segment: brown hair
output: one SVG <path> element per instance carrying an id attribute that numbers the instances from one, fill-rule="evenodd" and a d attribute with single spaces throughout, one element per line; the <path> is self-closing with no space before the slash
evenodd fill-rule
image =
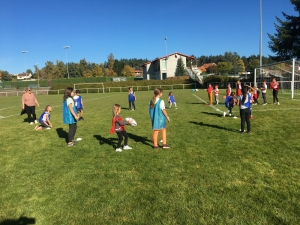
<path id="1" fill-rule="evenodd" d="M 112 113 L 113 117 L 117 117 L 116 116 L 118 112 L 121 107 L 119 104 L 114 104 L 112 108 Z"/>
<path id="2" fill-rule="evenodd" d="M 45 108 L 44 112 L 45 110 L 45 112 L 48 111 L 48 107 L 51 107 L 51 105 L 47 105 Z"/>
<path id="3" fill-rule="evenodd" d="M 65 101 L 68 97 L 72 97 L 71 94 L 72 93 L 74 89 L 71 87 L 67 87 L 64 92 L 63 101 Z"/>
<path id="4" fill-rule="evenodd" d="M 154 91 L 154 95 L 152 99 L 150 107 L 153 108 L 154 108 L 154 106 L 156 102 L 156 98 L 159 94 L 163 92 L 164 91 L 160 88 L 155 88 Z"/>

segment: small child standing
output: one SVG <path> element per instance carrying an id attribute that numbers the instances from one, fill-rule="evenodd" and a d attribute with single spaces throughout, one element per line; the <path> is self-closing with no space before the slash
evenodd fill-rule
<path id="1" fill-rule="evenodd" d="M 216 104 L 220 103 L 219 102 L 219 99 L 218 98 L 219 92 L 218 85 L 215 85 L 214 94 Z"/>
<path id="2" fill-rule="evenodd" d="M 134 110 L 136 109 L 135 105 L 136 95 L 135 97 L 135 92 L 134 92 L 132 87 L 130 87 L 128 91 L 128 98 L 129 106 L 129 110 Z"/>
<path id="3" fill-rule="evenodd" d="M 172 92 L 169 92 L 168 101 L 169 105 L 170 103 L 169 108 L 171 108 L 172 104 L 174 104 L 176 109 L 178 109 L 174 96 Z"/>
<path id="4" fill-rule="evenodd" d="M 149 111 L 152 124 L 153 135 L 152 136 L 154 147 L 153 145 L 154 150 L 159 148 L 158 143 L 158 134 L 160 130 L 162 134 L 163 145 L 162 148 L 166 149 L 171 147 L 166 144 L 167 140 L 166 135 L 166 120 L 170 123 L 170 119 L 165 109 L 165 105 L 164 100 L 161 99 L 161 98 L 163 94 L 163 90 L 160 88 L 155 88 L 154 92 L 154 96 L 150 102 Z"/>
<path id="5" fill-rule="evenodd" d="M 74 94 L 74 89 L 71 87 L 69 87 L 65 89 L 65 90 L 63 98 L 63 118 L 64 124 L 68 124 L 69 125 L 68 142 L 68 146 L 72 146 L 77 144 L 77 143 L 74 139 L 76 133 L 77 127 L 77 121 L 79 118 L 76 113 L 76 109 L 73 98 Z M 82 139 L 80 138 L 76 139 L 78 140 L 78 141 Z"/>
<path id="6" fill-rule="evenodd" d="M 35 130 L 50 129 L 52 128 L 52 125 L 50 121 L 50 114 L 52 110 L 52 107 L 49 105 L 47 105 L 44 111 L 39 118 L 39 122 L 42 124 L 40 126 L 36 126 L 35 129 Z"/>
<path id="7" fill-rule="evenodd" d="M 235 97 L 235 92 L 231 92 L 230 96 L 226 96 L 222 97 L 225 99 L 225 106 L 226 106 L 228 110 L 225 112 L 223 112 L 223 116 L 225 117 L 228 113 L 230 117 L 232 114 L 232 110 L 234 106 L 235 100 L 234 95 Z"/>
<path id="8" fill-rule="evenodd" d="M 76 94 L 73 98 L 75 103 L 76 111 L 79 118 L 79 120 L 84 120 L 83 116 L 82 118 L 83 113 L 83 109 L 84 107 L 83 105 L 82 96 L 80 95 L 80 91 L 78 90 L 76 90 Z"/>
<path id="9" fill-rule="evenodd" d="M 204 90 L 206 90 L 208 94 L 209 104 L 212 105 L 212 96 L 213 88 L 211 84 L 209 84 L 207 89 Z"/>
<path id="10" fill-rule="evenodd" d="M 131 120 L 123 122 L 121 115 L 120 117 L 121 107 L 119 104 L 114 104 L 112 108 L 112 113 L 113 117 L 112 118 L 112 124 L 110 132 L 110 134 L 113 134 L 115 131 L 117 135 L 119 140 L 118 141 L 117 146 L 115 151 L 118 152 L 122 152 L 121 145 L 121 144 L 123 140 L 123 135 L 124 137 L 124 145 L 123 150 L 128 150 L 133 149 L 127 144 L 128 142 L 128 135 L 125 129 L 124 125 L 131 124 Z"/>

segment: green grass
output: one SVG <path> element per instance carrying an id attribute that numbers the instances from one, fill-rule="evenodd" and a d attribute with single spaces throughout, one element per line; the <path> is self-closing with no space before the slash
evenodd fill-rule
<path id="1" fill-rule="evenodd" d="M 0 120 L 0 154 L 0 224 L 21 217 L 34 218 L 37 224 L 171 224 L 299 224 L 300 218 L 300 166 L 299 161 L 300 155 L 299 138 L 300 126 L 299 111 L 300 100 L 288 100 L 289 96 L 279 95 L 281 105 L 253 106 L 252 134 L 239 135 L 240 119 L 225 118 L 215 109 L 206 105 L 193 95 L 207 100 L 205 91 L 193 92 L 189 90 L 173 90 L 179 109 L 167 109 L 171 122 L 167 124 L 167 139 L 171 149 L 152 150 L 152 133 L 148 111 L 148 104 L 154 92 L 137 92 L 136 111 L 127 110 L 127 93 L 93 94 L 83 94 L 85 108 L 84 115 L 85 121 L 79 121 L 76 137 L 84 138 L 77 146 L 67 147 L 66 138 L 68 127 L 62 123 L 62 95 L 37 96 L 41 106 L 37 111 L 38 117 L 48 103 L 53 106 L 51 117 L 53 130 L 34 131 L 34 127 L 23 121 L 26 116 L 20 116 L 21 97 L 1 97 Z M 134 149 L 118 153 L 114 151 L 118 136 L 109 134 L 111 123 L 111 108 L 114 103 L 119 103 L 124 108 L 120 114 L 124 117 L 133 117 L 139 125 L 135 127 L 125 126 L 129 136 L 129 145 Z M 226 109 L 224 105 L 215 106 L 222 111 Z M 167 102 L 167 90 L 162 98 Z M 234 107 L 234 115 L 238 115 L 238 108 Z M 271 93 L 267 101 L 271 104 Z"/>

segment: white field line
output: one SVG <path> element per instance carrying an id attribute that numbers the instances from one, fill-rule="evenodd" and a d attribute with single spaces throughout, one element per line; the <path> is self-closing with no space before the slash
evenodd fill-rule
<path id="1" fill-rule="evenodd" d="M 96 100 L 106 98 L 117 96 L 122 94 L 115 94 L 117 95 L 108 96 L 104 97 L 96 98 L 85 100 L 83 101 L 86 102 Z M 0 119 L 3 119 L 15 116 L 20 116 L 20 112 L 19 114 L 15 114 L 7 116 L 4 116 L 6 117 L 0 115 Z M 58 105 L 56 106 L 52 106 L 52 108 L 62 107 L 62 105 Z M 35 111 L 41 111 L 45 109 L 39 109 Z M 14 106 L 12 107 L 8 107 L 11 108 L 17 107 L 18 106 Z M 8 108 L 4 108 L 7 109 L 8 109 Z"/>
<path id="2" fill-rule="evenodd" d="M 17 107 L 18 106 L 11 106 L 13 107 L 9 107 L 1 109 L 0 108 L 0 112 L 2 110 L 4 110 Z"/>
<path id="3" fill-rule="evenodd" d="M 260 109 L 254 109 L 257 108 L 252 106 L 252 111 L 255 112 L 273 111 L 287 111 L 296 110 L 300 110 L 300 108 L 281 108 L 282 106 L 281 104 L 278 109 L 266 109 L 268 108 Z M 214 109 L 219 112 L 224 112 L 216 107 L 217 106 L 212 105 L 207 105 L 213 108 Z M 194 96 L 204 103 L 207 104 L 207 102 L 198 96 L 194 94 L 193 94 Z M 264 107 L 269 107 L 267 106 L 261 106 Z"/>

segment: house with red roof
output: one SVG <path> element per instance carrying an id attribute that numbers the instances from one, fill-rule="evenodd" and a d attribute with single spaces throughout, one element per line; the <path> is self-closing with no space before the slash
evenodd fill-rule
<path id="1" fill-rule="evenodd" d="M 156 59 L 150 62 L 148 62 L 142 65 L 143 77 L 144 80 L 148 80 L 152 79 L 161 80 L 166 79 L 169 77 L 174 77 L 177 65 L 177 62 L 179 58 L 181 58 L 185 67 L 186 67 L 187 63 L 196 60 L 196 58 L 192 56 L 190 56 L 177 52 L 170 54 Z"/>

